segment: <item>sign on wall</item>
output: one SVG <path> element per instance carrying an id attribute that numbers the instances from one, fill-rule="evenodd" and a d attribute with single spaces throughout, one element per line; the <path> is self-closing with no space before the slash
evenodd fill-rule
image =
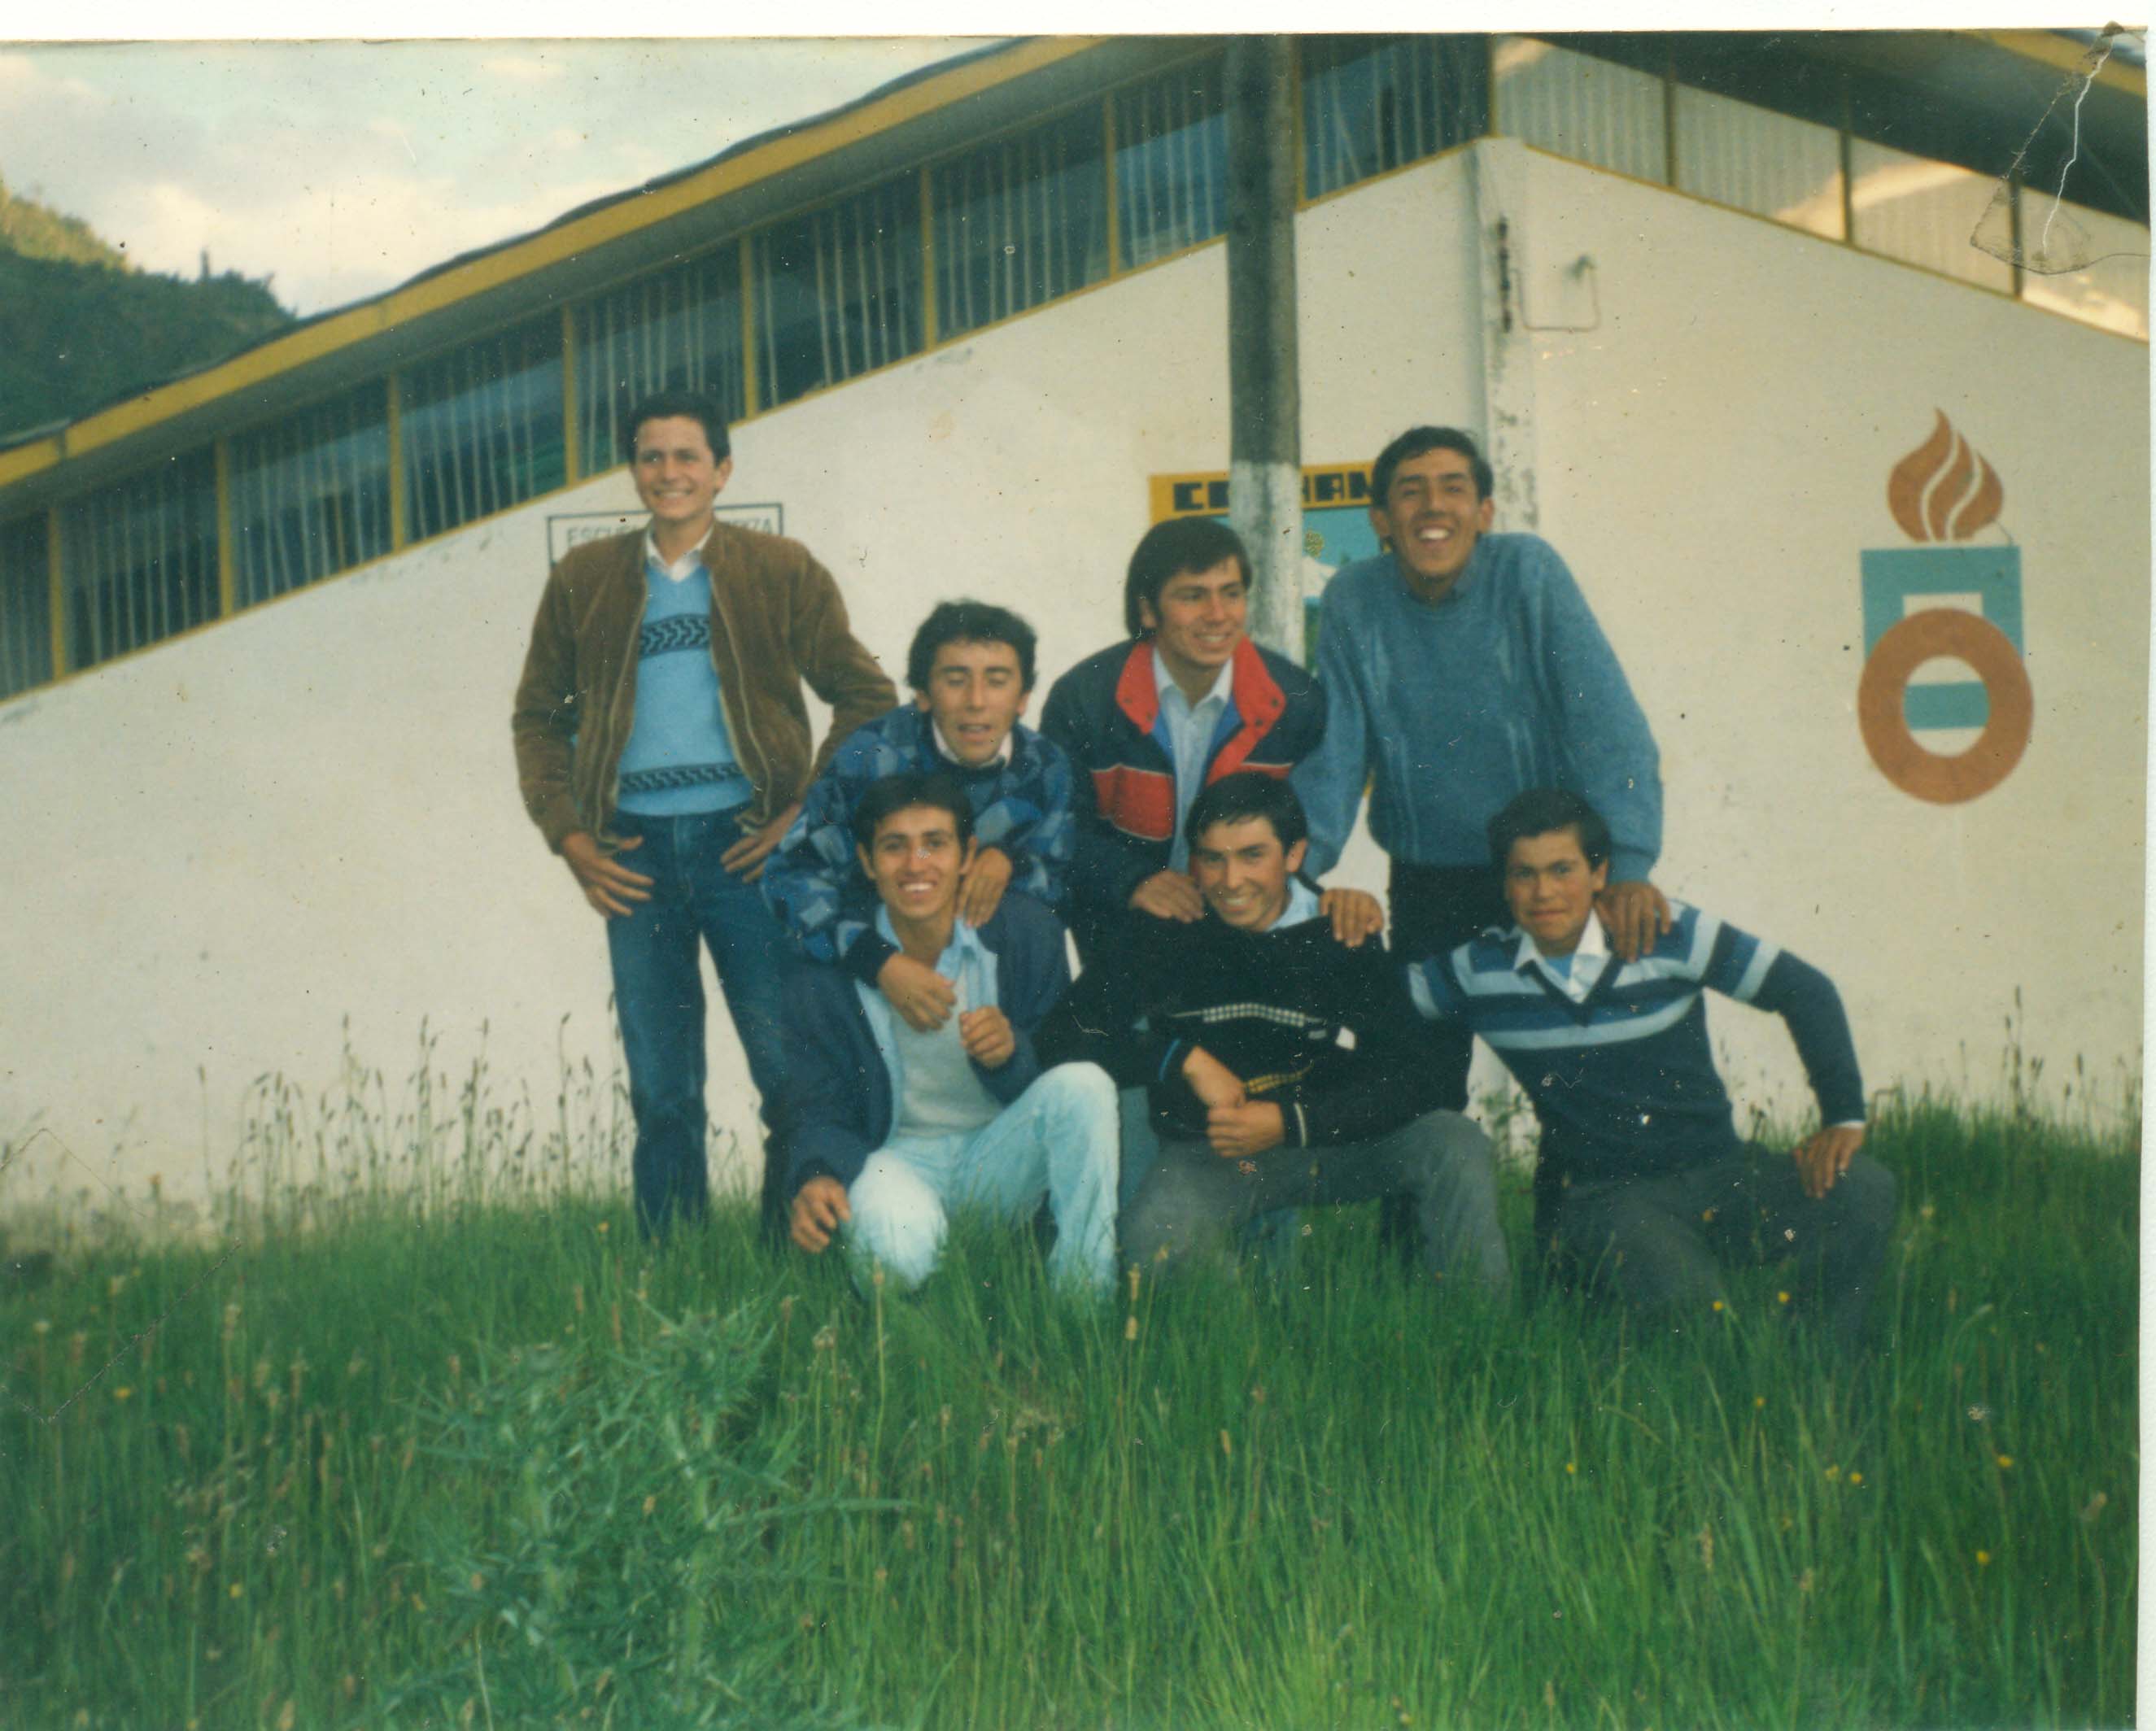
<path id="1" fill-rule="evenodd" d="M 1917 798 L 1945 805 L 1973 800 L 2000 784 L 2018 764 L 2031 734 L 2034 698 L 2025 667 L 2020 548 L 2010 542 L 1971 544 L 1971 538 L 1998 521 L 2004 486 L 1989 460 L 1976 453 L 1941 412 L 1931 438 L 1895 465 L 1887 487 L 1890 510 L 1916 547 L 1866 550 L 1861 554 L 1862 613 L 1866 658 L 1859 684 L 1859 729 L 1874 762 L 1896 786 Z M 1976 673 L 1974 680 L 1917 684 L 1913 677 L 1928 661 L 1958 660 Z M 1974 742 L 1952 754 L 1933 750 L 1919 735 L 1979 729 Z"/>
<path id="2" fill-rule="evenodd" d="M 557 563 L 575 545 L 644 527 L 649 515 L 640 510 L 629 512 L 584 512 L 548 515 L 547 521 L 549 564 Z M 718 505 L 713 513 L 718 520 L 774 535 L 783 534 L 783 504 L 773 503 Z"/>
<path id="3" fill-rule="evenodd" d="M 1304 466 L 1302 472 L 1303 540 L 1302 593 L 1306 613 L 1306 660 L 1314 651 L 1316 615 L 1324 586 L 1340 566 L 1381 551 L 1368 518 L 1369 464 L 1360 463 Z M 1229 505 L 1228 476 L 1224 471 L 1152 476 L 1150 479 L 1150 520 L 1157 523 L 1173 517 L 1208 515 L 1226 523 Z"/>

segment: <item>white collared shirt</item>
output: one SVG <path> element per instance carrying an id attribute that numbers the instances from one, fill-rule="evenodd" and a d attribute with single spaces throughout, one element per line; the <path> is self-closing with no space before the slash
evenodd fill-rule
<path id="1" fill-rule="evenodd" d="M 1184 820 L 1204 781 L 1209 746 L 1233 693 L 1234 661 L 1224 663 L 1206 695 L 1193 705 L 1165 665 L 1156 644 L 1152 650 L 1155 684 L 1169 736 L 1174 781 L 1175 822 L 1168 869 L 1179 872 L 1188 870 L 1188 847 L 1184 833 Z"/>
<path id="2" fill-rule="evenodd" d="M 686 580 L 704 566 L 701 544 L 693 546 L 679 559 L 670 564 L 661 556 L 652 533 L 648 530 L 643 544 L 647 568 L 655 568 L 670 581 L 678 583 Z"/>
<path id="3" fill-rule="evenodd" d="M 1600 919 L 1591 912 L 1576 947 L 1568 957 L 1554 960 L 1542 955 L 1531 935 L 1522 930 L 1515 956 L 1515 970 L 1523 970 L 1532 965 L 1575 1003 L 1584 1001 L 1613 959 Z"/>
<path id="4" fill-rule="evenodd" d="M 988 768 L 988 764 L 969 765 L 963 761 L 952 746 L 937 723 L 932 718 L 932 735 L 935 748 L 944 759 L 962 770 Z M 1015 727 L 1010 732 L 1007 732 L 997 751 L 988 762 L 998 765 L 1009 765 L 1014 751 Z"/>

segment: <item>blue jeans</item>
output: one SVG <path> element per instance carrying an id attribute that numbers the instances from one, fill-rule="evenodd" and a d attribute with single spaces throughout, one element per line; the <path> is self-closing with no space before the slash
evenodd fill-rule
<path id="1" fill-rule="evenodd" d="M 1118 1155 L 1116 1090 L 1106 1073 L 1091 1063 L 1060 1065 L 1040 1076 L 990 1123 L 974 1133 L 894 1140 L 871 1154 L 848 1191 L 851 1248 L 909 1290 L 927 1278 L 940 1255 L 951 1208 L 973 1206 L 1014 1223 L 1030 1221 L 1045 1196 L 1058 1228 L 1048 1271 L 1056 1285 L 1104 1293 L 1114 1283 L 1116 1180 Z"/>
<path id="2" fill-rule="evenodd" d="M 648 900 L 606 921 L 616 1001 L 637 1133 L 632 1167 L 639 1227 L 647 1234 L 663 1234 L 677 1217 L 701 1220 L 707 1205 L 705 1000 L 698 955 L 699 940 L 708 947 L 768 1124 L 784 1075 L 780 1012 L 791 950 L 757 886 L 723 869 L 720 857 L 742 837 L 735 813 L 730 812 L 655 817 L 619 813 L 614 826 L 624 837 L 641 837 L 642 844 L 619 855 L 621 863 L 654 879 Z M 770 1216 L 773 1185 L 767 1161 L 763 1211 Z"/>

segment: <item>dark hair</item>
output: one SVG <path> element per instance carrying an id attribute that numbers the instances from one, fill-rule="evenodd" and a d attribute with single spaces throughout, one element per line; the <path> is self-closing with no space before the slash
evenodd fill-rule
<path id="1" fill-rule="evenodd" d="M 907 675 L 910 686 L 917 692 L 927 691 L 937 650 L 949 643 L 1006 643 L 1016 652 L 1022 688 L 1029 692 L 1034 681 L 1036 637 L 1033 628 L 1013 612 L 992 604 L 968 599 L 939 602 L 917 629 L 909 649 Z"/>
<path id="2" fill-rule="evenodd" d="M 639 401 L 622 424 L 622 444 L 624 458 L 633 464 L 636 458 L 636 436 L 643 425 L 654 419 L 680 417 L 697 421 L 704 429 L 715 463 L 723 463 L 731 454 L 726 412 L 716 399 L 706 394 L 685 391 L 669 391 L 654 394 Z"/>
<path id="3" fill-rule="evenodd" d="M 1581 851 L 1591 868 L 1604 864 L 1610 857 L 1612 841 L 1606 822 L 1584 797 L 1568 790 L 1537 787 L 1516 796 L 1489 821 L 1486 832 L 1493 864 L 1501 873 L 1506 869 L 1512 845 L 1519 840 L 1569 828 L 1576 833 Z"/>
<path id="4" fill-rule="evenodd" d="M 1155 525 L 1141 540 L 1132 555 L 1127 572 L 1124 602 L 1127 629 L 1133 638 L 1145 634 L 1140 604 L 1158 612 L 1160 592 L 1173 577 L 1187 573 L 1208 571 L 1230 558 L 1235 561 L 1246 588 L 1251 582 L 1251 566 L 1244 544 L 1234 530 L 1209 517 L 1192 516 L 1170 519 Z"/>
<path id="5" fill-rule="evenodd" d="M 1390 485 L 1399 464 L 1434 450 L 1450 450 L 1467 458 L 1479 500 L 1491 497 L 1495 482 L 1491 468 L 1471 435 L 1455 428 L 1419 425 L 1394 438 L 1381 452 L 1372 467 L 1370 504 L 1385 510 Z"/>
<path id="6" fill-rule="evenodd" d="M 879 779 L 865 791 L 854 810 L 852 828 L 856 842 L 865 850 L 872 850 L 878 826 L 897 812 L 916 806 L 945 811 L 953 817 L 961 848 L 973 837 L 973 817 L 969 800 L 955 777 L 941 771 L 904 772 Z"/>
<path id="7" fill-rule="evenodd" d="M 1234 823 L 1261 817 L 1268 822 L 1285 852 L 1307 837 L 1307 822 L 1303 807 L 1287 779 L 1256 771 L 1242 771 L 1227 776 L 1204 788 L 1193 801 L 1183 827 L 1186 839 L 1194 847 L 1204 830 L 1218 823 Z"/>

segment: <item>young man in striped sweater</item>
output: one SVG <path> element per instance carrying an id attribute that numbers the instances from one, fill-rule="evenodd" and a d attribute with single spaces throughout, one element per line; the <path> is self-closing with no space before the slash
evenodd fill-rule
<path id="1" fill-rule="evenodd" d="M 1400 971 L 1376 939 L 1350 948 L 1320 910 L 1317 893 L 1296 876 L 1306 847 L 1302 808 L 1285 780 L 1246 771 L 1214 782 L 1193 801 L 1187 824 L 1192 875 L 1205 912 L 1196 922 L 1163 922 L 1144 944 L 1122 945 L 1095 958 L 1039 1037 L 1045 1062 L 1090 1060 L 1108 1069 L 1120 1087 L 1147 1087 L 1161 1152 L 1122 1216 L 1124 1259 L 1144 1268 L 1225 1256 L 1233 1232 L 1260 1214 L 1298 1206 L 1404 1197 L 1419 1227 L 1423 1267 L 1431 1275 L 1503 1301 L 1510 1293 L 1510 1268 L 1496 1211 L 1493 1153 L 1486 1136 L 1465 1116 L 1435 1109 Z"/>
<path id="2" fill-rule="evenodd" d="M 1535 788 L 1510 801 L 1489 822 L 1489 847 L 1514 924 L 1409 965 L 1410 992 L 1424 1016 L 1470 1029 L 1491 1047 L 1529 1096 L 1542 1126 L 1541 1158 L 1554 1180 L 1550 1232 L 1556 1252 L 1640 1312 L 1686 1321 L 1722 1298 L 1722 1262 L 1793 1258 L 1799 1305 L 1822 1314 L 1840 1344 L 1855 1346 L 1883 1258 L 1896 1206 L 1892 1175 L 1863 1154 L 1865 1097 L 1848 1023 L 1832 981 L 1799 959 L 1680 903 L 1651 953 L 1627 962 L 1614 952 L 1596 905 L 1609 880 L 1612 842 L 1607 823 L 1578 794 Z M 1708 1045 L 1702 986 L 1784 1017 L 1819 1101 L 1823 1127 L 1789 1152 L 1741 1140 Z"/>

